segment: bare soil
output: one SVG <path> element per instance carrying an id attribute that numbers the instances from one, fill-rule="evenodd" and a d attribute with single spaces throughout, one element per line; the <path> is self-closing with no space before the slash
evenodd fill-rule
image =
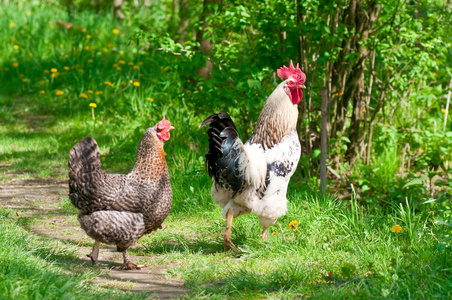
<path id="1" fill-rule="evenodd" d="M 159 266 L 145 267 L 140 270 L 129 271 L 120 269 L 122 262 L 122 254 L 117 252 L 115 247 L 103 246 L 100 250 L 100 266 L 93 267 L 90 260 L 85 254 L 91 253 L 92 241 L 79 226 L 74 209 L 59 205 L 68 193 L 68 185 L 66 179 L 15 179 L 8 182 L 0 182 L 0 206 L 12 209 L 24 228 L 34 234 L 63 241 L 74 245 L 76 259 L 68 259 L 68 272 L 76 271 L 80 272 L 84 268 L 94 268 L 102 274 L 95 279 L 95 282 L 106 288 L 113 287 L 135 291 L 149 291 L 149 297 L 164 299 L 183 298 L 188 292 L 180 279 L 172 277 L 167 274 L 165 266 Z M 131 259 L 139 264 L 140 258 L 131 254 Z"/>

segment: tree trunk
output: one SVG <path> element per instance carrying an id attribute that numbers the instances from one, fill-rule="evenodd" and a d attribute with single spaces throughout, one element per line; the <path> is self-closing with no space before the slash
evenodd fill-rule
<path id="1" fill-rule="evenodd" d="M 175 2 L 179 9 L 178 27 L 177 32 L 177 42 L 181 44 L 183 44 L 187 39 L 187 33 L 188 35 L 187 29 L 189 25 L 189 15 L 190 9 L 189 0 L 175 0 Z"/>
<path id="2" fill-rule="evenodd" d="M 212 48 L 213 50 L 214 46 L 211 42 L 211 38 L 206 36 L 207 32 L 207 28 L 211 25 L 207 22 L 208 16 L 212 14 L 211 4 L 218 3 L 222 0 L 204 0 L 203 6 L 203 10 L 202 14 L 201 19 L 202 28 L 196 33 L 196 38 L 200 45 L 200 49 L 202 53 L 206 59 L 205 65 L 201 67 L 198 71 L 198 75 L 207 79 L 211 78 L 211 73 L 213 69 L 213 64 L 211 60 Z"/>
<path id="3" fill-rule="evenodd" d="M 321 181 L 320 188 L 322 193 L 326 193 L 326 188 L 327 166 L 327 161 L 326 163 L 328 152 L 327 154 L 327 150 L 328 128 L 327 130 L 328 113 L 327 115 L 329 101 L 328 96 L 328 90 L 326 86 L 323 86 L 321 93 L 321 100 L 322 98 L 321 107 L 321 146 L 320 169 L 320 183 Z"/>

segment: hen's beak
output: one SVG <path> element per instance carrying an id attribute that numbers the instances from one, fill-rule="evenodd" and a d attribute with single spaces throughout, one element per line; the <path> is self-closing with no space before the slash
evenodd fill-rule
<path id="1" fill-rule="evenodd" d="M 175 127 L 174 126 L 170 126 L 169 130 L 175 129 Z"/>
<path id="2" fill-rule="evenodd" d="M 299 85 L 298 84 L 298 88 L 300 88 L 304 89 L 307 87 L 303 84 Z"/>

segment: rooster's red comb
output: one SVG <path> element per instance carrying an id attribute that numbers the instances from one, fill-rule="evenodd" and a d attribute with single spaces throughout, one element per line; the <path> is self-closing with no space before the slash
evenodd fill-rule
<path id="1" fill-rule="evenodd" d="M 281 79 L 285 79 L 292 78 L 299 84 L 304 84 L 306 80 L 306 75 L 300 70 L 298 62 L 296 69 L 294 66 L 292 61 L 291 59 L 289 67 L 284 66 L 277 70 L 277 74 Z"/>

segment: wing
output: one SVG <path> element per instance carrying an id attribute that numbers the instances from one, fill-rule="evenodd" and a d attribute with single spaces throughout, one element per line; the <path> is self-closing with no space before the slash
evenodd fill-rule
<path id="1" fill-rule="evenodd" d="M 99 149 L 97 142 L 92 137 L 87 137 L 75 145 L 70 151 L 69 168 L 69 197 L 73 205 L 85 213 L 102 210 L 114 210 L 112 209 L 135 211 L 140 208 L 131 206 L 127 209 L 121 203 L 123 198 L 134 198 L 137 191 L 136 189 L 140 183 L 127 184 L 125 175 L 119 174 L 107 174 L 101 169 Z"/>
<path id="2" fill-rule="evenodd" d="M 281 141 L 273 147 L 266 150 L 265 153 L 267 161 L 267 172 L 265 182 L 266 183 L 264 188 L 260 190 L 261 197 L 268 197 L 275 193 L 281 194 L 285 197 L 289 180 L 296 170 L 301 153 L 301 146 L 296 131 L 293 131 L 284 137 Z"/>

